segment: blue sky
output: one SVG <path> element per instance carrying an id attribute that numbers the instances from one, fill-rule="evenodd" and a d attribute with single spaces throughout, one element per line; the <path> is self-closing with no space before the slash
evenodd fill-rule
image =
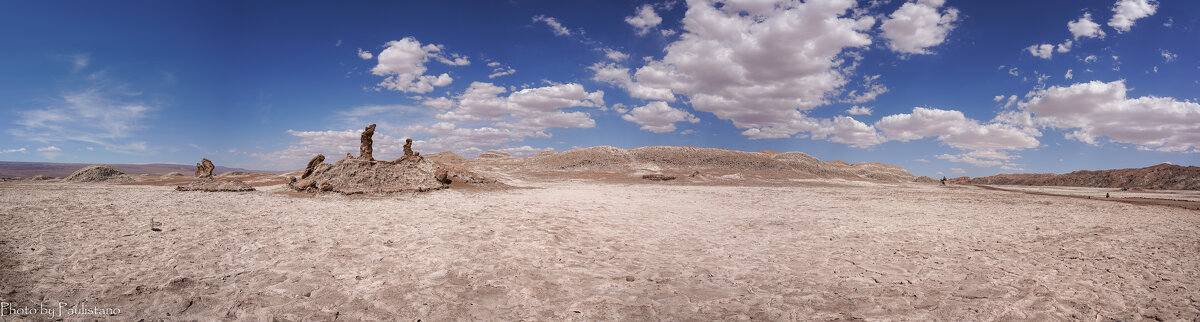
<path id="1" fill-rule="evenodd" d="M 0 12 L 0 35 L 7 44 L 0 61 L 0 160 L 99 163 L 194 163 L 204 156 L 223 166 L 278 170 L 300 168 L 315 153 L 337 156 L 357 151 L 358 130 L 378 122 L 376 153 L 381 159 L 400 155 L 403 138 L 414 137 L 416 150 L 427 153 L 449 150 L 468 156 L 494 148 L 518 155 L 599 145 L 629 148 L 650 145 L 684 145 L 745 150 L 803 151 L 824 160 L 894 163 L 919 175 L 982 176 L 1006 172 L 1067 172 L 1072 170 L 1141 167 L 1166 162 L 1189 165 L 1200 163 L 1200 1 L 1088 1 L 755 1 L 680 1 L 162 2 L 17 2 Z"/>

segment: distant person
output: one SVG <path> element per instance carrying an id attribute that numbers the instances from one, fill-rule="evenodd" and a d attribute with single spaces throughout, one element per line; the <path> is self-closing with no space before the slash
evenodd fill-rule
<path id="1" fill-rule="evenodd" d="M 1106 198 L 1109 198 L 1110 197 L 1109 193 L 1106 193 Z"/>
<path id="2" fill-rule="evenodd" d="M 940 180 L 942 185 L 946 185 L 947 178 L 944 175 L 943 178 Z"/>

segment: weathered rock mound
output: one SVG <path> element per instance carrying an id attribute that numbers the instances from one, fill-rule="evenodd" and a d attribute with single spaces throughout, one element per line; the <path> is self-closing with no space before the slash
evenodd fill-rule
<path id="1" fill-rule="evenodd" d="M 447 152 L 442 152 L 430 154 L 423 156 L 428 160 L 441 163 L 446 165 L 461 164 L 467 161 L 466 159 L 452 152 L 446 151 Z"/>
<path id="2" fill-rule="evenodd" d="M 204 158 L 201 163 L 197 164 L 196 178 L 186 186 L 176 186 L 176 191 L 194 191 L 217 192 L 230 192 L 253 191 L 256 189 L 244 182 L 236 180 L 223 179 L 219 181 L 215 179 L 212 173 L 216 166 L 209 160 Z M 236 171 L 230 171 L 219 176 L 224 177 L 237 176 L 250 173 Z"/>
<path id="3" fill-rule="evenodd" d="M 789 171 L 793 168 L 785 163 L 777 160 L 766 154 L 753 152 L 749 152 L 710 148 L 667 146 L 649 146 L 628 150 L 635 162 L 642 164 L 648 164 L 667 169 L 689 169 L 693 168 L 708 169 L 714 168 L 732 170 L 765 171 Z"/>
<path id="4" fill-rule="evenodd" d="M 253 191 L 256 189 L 244 182 L 235 180 L 227 181 L 218 181 L 211 178 L 199 178 L 184 186 L 177 186 L 176 191 L 194 191 L 217 192 L 232 192 Z"/>
<path id="5" fill-rule="evenodd" d="M 71 174 L 64 180 L 71 182 L 130 182 L 135 181 L 133 178 L 118 170 L 106 165 L 92 165 L 83 168 Z"/>
<path id="6" fill-rule="evenodd" d="M 931 177 L 925 176 L 920 176 L 913 180 L 913 182 L 920 183 L 939 183 L 940 181 Z"/>
<path id="7" fill-rule="evenodd" d="M 1150 167 L 1093 171 L 1085 170 L 1077 171 L 1065 174 L 1002 174 L 993 176 L 967 179 L 964 183 L 973 184 L 1004 185 L 1063 186 L 1114 188 L 1131 188 L 1185 190 L 1200 190 L 1200 167 L 1194 166 L 1182 166 L 1164 163 Z"/>
<path id="8" fill-rule="evenodd" d="M 879 181 L 898 182 L 909 182 L 914 180 L 915 176 L 902 168 L 874 163 L 869 163 L 849 164 L 842 161 L 823 162 L 823 168 L 834 174 L 847 174 Z"/>
<path id="9" fill-rule="evenodd" d="M 898 182 L 910 182 L 916 177 L 902 168 L 874 163 L 850 164 L 841 161 L 823 162 L 816 158 L 800 152 L 787 152 L 783 153 L 771 151 L 749 152 L 710 148 L 667 146 L 650 146 L 627 150 L 609 146 L 601 146 L 551 153 L 541 153 L 524 160 L 524 167 L 531 171 L 571 171 L 621 173 L 647 169 L 655 172 L 664 171 L 674 171 L 682 174 L 703 170 L 720 170 L 716 172 L 742 172 L 764 174 L 776 177 L 805 178 L 833 178 Z"/>
<path id="10" fill-rule="evenodd" d="M 809 173 L 820 176 L 828 175 L 829 171 L 822 166 L 822 162 L 817 158 L 801 152 L 787 152 L 781 153 L 767 150 L 771 153 L 759 152 L 765 154 L 772 155 L 772 158 L 788 165 L 794 170 L 805 173 Z"/>
<path id="11" fill-rule="evenodd" d="M 217 176 L 221 177 L 240 176 L 244 176 L 252 174 L 252 173 L 241 171 L 229 171 L 231 172 L 226 172 L 219 175 Z"/>
<path id="12" fill-rule="evenodd" d="M 331 165 L 323 163 L 316 165 L 311 175 L 291 181 L 289 185 L 294 189 L 308 192 L 325 191 L 337 192 L 345 194 L 380 193 L 435 190 L 444 188 L 447 184 L 437 179 L 438 166 L 434 163 L 419 157 L 405 159 L 395 163 L 383 161 L 370 161 L 357 158 L 349 158 L 341 160 Z"/>
<path id="13" fill-rule="evenodd" d="M 288 177 L 288 184 L 292 189 L 308 192 L 335 192 L 347 194 L 385 193 L 416 191 L 427 191 L 447 188 L 451 182 L 476 183 L 491 183 L 495 182 L 466 171 L 427 159 L 411 149 L 412 139 L 407 139 L 404 148 L 404 155 L 393 161 L 383 161 L 373 160 L 367 153 L 373 150 L 371 137 L 376 125 L 372 124 L 365 129 L 360 140 L 360 157 L 348 156 L 332 164 L 324 163 L 325 155 L 319 154 L 310 160 L 300 177 Z M 437 156 L 441 158 L 462 160 L 456 155 L 451 153 Z"/>
<path id="14" fill-rule="evenodd" d="M 511 159 L 514 157 L 508 153 L 500 151 L 493 150 L 489 150 L 480 154 L 480 155 L 475 158 L 485 160 L 496 160 Z"/>
<path id="15" fill-rule="evenodd" d="M 589 171 L 615 171 L 628 170 L 633 163 L 633 158 L 626 150 L 609 146 L 599 146 L 572 150 L 550 154 L 539 154 L 526 159 L 525 166 L 532 170 L 549 171 L 562 170 Z"/>

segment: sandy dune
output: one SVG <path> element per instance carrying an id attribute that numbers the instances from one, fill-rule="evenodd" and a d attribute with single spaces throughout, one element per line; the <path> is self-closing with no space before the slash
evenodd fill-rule
<path id="1" fill-rule="evenodd" d="M 973 187 L 820 180 L 798 181 L 792 186 L 700 186 L 657 184 L 623 184 L 564 180 L 520 183 L 528 188 L 493 190 L 451 190 L 388 196 L 298 195 L 274 185 L 243 193 L 180 193 L 167 186 L 0 182 L 0 300 L 20 306 L 55 305 L 59 302 L 122 310 L 115 318 L 221 319 L 520 320 L 768 319 L 772 320 L 845 319 L 1046 320 L 1051 319 L 1200 320 L 1200 211 L 990 190 Z M 162 224 L 152 232 L 150 219 Z"/>

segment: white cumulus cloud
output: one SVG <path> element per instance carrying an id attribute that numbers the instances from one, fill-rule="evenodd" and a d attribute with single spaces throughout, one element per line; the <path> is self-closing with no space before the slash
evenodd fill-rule
<path id="1" fill-rule="evenodd" d="M 873 110 L 869 107 L 857 106 L 852 106 L 851 108 L 847 110 L 847 113 L 853 115 L 871 115 Z"/>
<path id="2" fill-rule="evenodd" d="M 939 45 L 944 42 L 949 32 L 955 28 L 953 24 L 958 18 L 958 9 L 952 8 L 938 9 L 944 5 L 944 0 L 922 0 L 915 2 L 909 2 L 904 4 L 883 21 L 881 28 L 883 32 L 883 37 L 887 39 L 889 48 L 900 53 L 911 54 L 930 54 L 929 48 Z"/>
<path id="3" fill-rule="evenodd" d="M 600 62 L 589 67 L 594 73 L 593 80 L 612 84 L 620 87 L 624 89 L 634 98 L 653 100 L 661 100 L 671 102 L 675 101 L 675 94 L 668 88 L 657 88 L 648 86 L 634 81 L 630 73 L 630 69 L 614 63 L 606 63 Z"/>
<path id="4" fill-rule="evenodd" d="M 685 122 L 696 123 L 700 120 L 692 114 L 682 110 L 670 107 L 667 102 L 659 101 L 655 101 L 647 104 L 647 105 L 634 108 L 629 113 L 622 116 L 622 119 L 641 125 L 641 129 L 657 133 L 662 133 L 675 131 L 677 122 Z"/>
<path id="5" fill-rule="evenodd" d="M 1137 20 L 1150 16 L 1156 13 L 1158 2 L 1153 0 L 1119 0 L 1112 9 L 1114 15 L 1107 24 L 1121 33 L 1128 32 Z"/>
<path id="6" fill-rule="evenodd" d="M 636 15 L 624 18 L 626 22 L 635 28 L 636 34 L 640 36 L 645 34 L 652 28 L 658 25 L 662 22 L 662 18 L 655 13 L 653 6 L 649 4 L 645 4 L 640 7 Z"/>
<path id="7" fill-rule="evenodd" d="M 1101 29 L 1100 25 L 1092 21 L 1090 13 L 1085 13 L 1083 16 L 1076 20 L 1068 22 L 1068 29 L 1076 40 L 1080 38 L 1103 38 L 1106 36 L 1105 32 Z"/>
<path id="8" fill-rule="evenodd" d="M 1033 116 L 1034 122 L 1040 125 L 1063 130 L 1075 130 L 1065 135 L 1069 138 L 1092 144 L 1099 144 L 1098 137 L 1107 137 L 1113 141 L 1138 145 L 1142 149 L 1175 152 L 1196 152 L 1200 144 L 1200 104 L 1167 97 L 1146 96 L 1129 99 L 1124 79 L 1110 82 L 1094 81 L 1086 83 L 1078 83 L 1065 87 L 1055 86 L 1039 91 L 1028 101 L 1020 105 Z"/>
<path id="9" fill-rule="evenodd" d="M 1065 53 L 1069 52 L 1073 44 L 1072 40 L 1069 39 L 1057 45 L 1053 44 L 1040 44 L 1027 47 L 1026 49 L 1031 55 L 1045 59 L 1051 59 L 1055 52 L 1061 53 Z"/>
<path id="10" fill-rule="evenodd" d="M 1035 129 L 997 121 L 985 124 L 977 120 L 967 118 L 961 111 L 916 107 L 911 114 L 899 114 L 886 116 L 874 124 L 888 140 L 894 140 L 904 142 L 931 137 L 951 147 L 969 152 L 956 155 L 944 154 L 936 157 L 954 162 L 963 162 L 982 167 L 1009 165 L 1014 157 L 1002 151 L 1019 150 L 1038 147 L 1039 142 L 1036 137 L 1042 134 Z"/>
<path id="11" fill-rule="evenodd" d="M 607 58 L 614 61 L 622 61 L 628 58 L 629 55 L 614 49 L 608 48 L 603 49 Z"/>
<path id="12" fill-rule="evenodd" d="M 442 87 L 451 84 L 453 80 L 446 72 L 436 76 L 424 74 L 428 69 L 425 65 L 430 59 L 434 59 L 444 64 L 455 66 L 469 65 L 469 61 L 466 57 L 456 54 L 443 55 L 443 45 L 428 44 L 423 45 L 413 37 L 407 37 L 397 41 L 391 41 L 386 44 L 387 48 L 378 54 L 378 64 L 371 69 L 374 75 L 387 77 L 378 85 L 383 88 L 405 92 L 418 93 L 426 93 L 431 91 L 436 87 Z"/>
<path id="13" fill-rule="evenodd" d="M 374 56 L 371 52 L 365 51 L 358 47 L 357 54 L 361 59 L 365 60 L 369 60 L 373 58 Z"/>
<path id="14" fill-rule="evenodd" d="M 659 60 L 651 59 L 635 72 L 630 82 L 626 81 L 627 72 L 618 66 L 601 64 L 592 66 L 598 80 L 619 84 L 638 84 L 654 90 L 665 90 L 688 97 L 694 110 L 708 112 L 741 128 L 758 129 L 743 133 L 777 137 L 780 133 L 795 134 L 796 124 L 805 123 L 807 117 L 798 112 L 827 104 L 832 96 L 839 94 L 847 81 L 845 49 L 864 48 L 872 43 L 867 31 L 876 24 L 873 17 L 854 18 L 847 15 L 855 3 L 848 0 L 819 0 L 802 3 L 793 1 L 723 2 L 720 6 L 708 1 L 691 2 L 683 20 L 685 33 L 665 48 L 666 54 Z"/>

